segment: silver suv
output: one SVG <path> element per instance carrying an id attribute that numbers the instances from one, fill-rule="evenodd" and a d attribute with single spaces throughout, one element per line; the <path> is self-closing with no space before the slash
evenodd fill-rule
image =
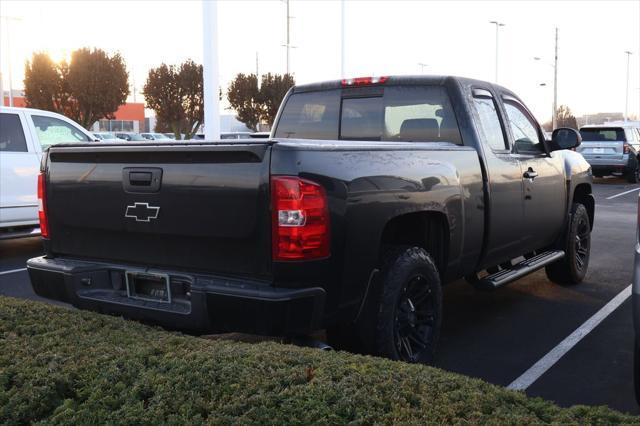
<path id="1" fill-rule="evenodd" d="M 620 172 L 630 183 L 640 183 L 640 169 L 638 160 L 640 155 L 640 131 L 636 128 L 624 125 L 618 126 L 599 125 L 595 126 L 584 126 L 579 130 L 582 137 L 582 143 L 576 150 L 591 164 L 594 177 L 600 177 Z"/>

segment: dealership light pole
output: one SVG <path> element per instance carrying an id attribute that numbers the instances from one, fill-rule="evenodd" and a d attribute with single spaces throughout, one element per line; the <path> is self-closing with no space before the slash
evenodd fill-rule
<path id="1" fill-rule="evenodd" d="M 10 21 L 21 21 L 21 18 L 9 16 L 0 17 L 6 21 L 7 45 L 7 57 L 8 73 L 7 73 L 9 89 L 9 106 L 13 108 L 13 97 L 12 76 L 11 53 L 11 40 Z M 2 104 L 4 104 L 4 94 L 2 93 L 0 97 L 2 98 Z"/>
<path id="2" fill-rule="evenodd" d="M 629 87 L 629 71 L 630 57 L 633 53 L 630 51 L 624 51 L 627 56 L 626 78 L 625 100 L 625 105 L 624 122 L 628 121 L 628 109 Z"/>
<path id="3" fill-rule="evenodd" d="M 498 61 L 499 55 L 498 57 L 499 49 L 499 28 L 505 26 L 505 24 L 497 21 L 491 21 L 488 23 L 496 25 L 495 26 L 496 31 L 495 40 L 495 81 L 497 84 L 498 80 Z"/>
<path id="4" fill-rule="evenodd" d="M 217 8 L 217 1 L 202 0 L 203 26 L 203 77 L 204 111 L 205 139 L 209 141 L 219 139 L 220 135 L 219 96 L 219 74 L 218 51 L 218 31 Z"/>
<path id="5" fill-rule="evenodd" d="M 341 55 L 340 74 L 342 79 L 346 78 L 345 73 L 345 6 L 346 0 L 341 0 Z"/>
<path id="6" fill-rule="evenodd" d="M 555 32 L 555 43 L 554 64 L 547 64 L 552 67 L 554 71 L 553 90 L 552 118 L 552 129 L 555 129 L 556 124 L 557 102 L 557 82 L 558 60 L 558 30 L 556 27 Z M 540 61 L 542 60 L 541 56 L 532 58 L 536 61 Z"/>

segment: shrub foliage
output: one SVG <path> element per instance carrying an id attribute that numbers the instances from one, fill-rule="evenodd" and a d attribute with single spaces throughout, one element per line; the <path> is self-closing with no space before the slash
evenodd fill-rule
<path id="1" fill-rule="evenodd" d="M 543 423 L 578 424 L 640 423 L 638 418 L 624 415 L 603 407 L 575 407 L 563 409 L 541 399 L 533 398 L 473 379 L 433 368 L 338 352 L 331 353 L 268 342 L 249 344 L 223 340 L 211 340 L 180 335 L 117 318 L 32 302 L 0 297 L 0 424 L 21 424 L 41 421 L 68 424 L 221 424 L 311 424 L 378 423 L 423 424 L 427 423 L 518 424 Z"/>

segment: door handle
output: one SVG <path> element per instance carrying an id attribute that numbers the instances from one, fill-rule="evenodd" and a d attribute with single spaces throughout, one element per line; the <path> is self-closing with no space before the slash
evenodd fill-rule
<path id="1" fill-rule="evenodd" d="M 534 171 L 530 166 L 527 171 L 524 172 L 523 177 L 529 179 L 533 180 L 534 179 L 538 176 L 538 173 Z"/>

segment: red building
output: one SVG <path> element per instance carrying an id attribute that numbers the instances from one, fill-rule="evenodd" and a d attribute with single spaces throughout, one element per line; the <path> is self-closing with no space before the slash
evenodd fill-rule
<path id="1" fill-rule="evenodd" d="M 127 103 L 120 106 L 116 112 L 114 120 L 100 120 L 100 122 L 95 124 L 91 130 L 96 131 L 117 130 L 141 132 L 146 131 L 145 126 L 145 118 L 144 103 Z M 13 96 L 13 107 L 26 107 L 26 101 L 24 96 Z M 9 96 L 5 93 L 3 105 L 9 106 Z"/>

